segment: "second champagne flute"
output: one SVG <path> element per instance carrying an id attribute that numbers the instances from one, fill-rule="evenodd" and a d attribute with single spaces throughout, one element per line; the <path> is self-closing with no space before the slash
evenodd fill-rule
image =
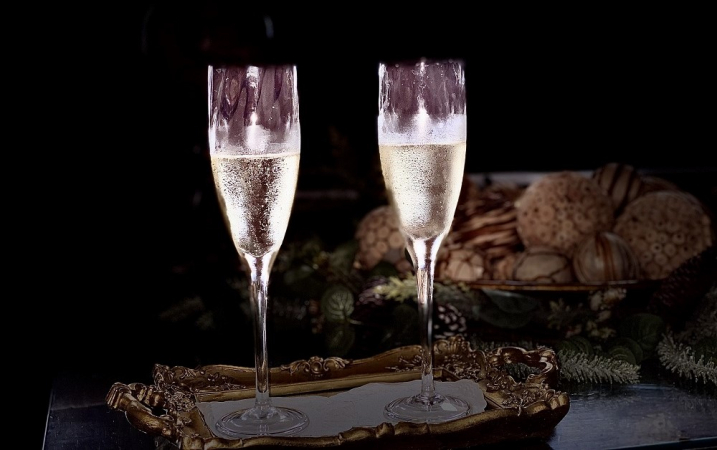
<path id="1" fill-rule="evenodd" d="M 253 312 L 256 380 L 255 403 L 251 408 L 230 413 L 215 423 L 218 429 L 231 437 L 247 437 L 261 435 L 289 435 L 304 429 L 308 424 L 308 415 L 295 409 L 273 406 L 270 396 L 266 322 L 267 316 L 269 278 L 274 261 L 285 236 L 294 199 L 298 178 L 300 154 L 300 130 L 296 67 L 292 65 L 248 66 L 209 67 L 208 77 L 209 97 L 209 143 L 212 172 L 217 194 L 236 249 L 249 271 L 251 308 Z M 234 343 L 224 343 L 230 347 Z"/>
<path id="2" fill-rule="evenodd" d="M 435 262 L 440 245 L 450 228 L 458 201 L 463 179 L 466 153 L 466 106 L 464 69 L 462 61 L 444 60 L 423 60 L 379 65 L 379 95 L 378 140 L 381 166 L 389 200 L 398 217 L 399 227 L 403 235 L 415 269 L 422 353 L 421 391 L 414 396 L 396 399 L 385 406 L 385 415 L 399 421 L 438 423 L 468 415 L 470 405 L 462 399 L 436 392 L 433 376 L 432 314 L 433 308 L 433 285 Z"/>

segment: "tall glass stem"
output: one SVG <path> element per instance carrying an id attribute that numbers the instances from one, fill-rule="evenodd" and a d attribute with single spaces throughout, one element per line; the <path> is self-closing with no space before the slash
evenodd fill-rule
<path id="1" fill-rule="evenodd" d="M 256 370 L 255 389 L 255 413 L 263 417 L 270 413 L 271 407 L 271 402 L 269 388 L 269 369 L 267 335 L 267 304 L 269 279 L 276 252 L 271 252 L 259 257 L 244 255 L 250 271 L 250 300 L 253 318 L 255 366 Z"/>
<path id="2" fill-rule="evenodd" d="M 422 354 L 422 370 L 421 375 L 422 385 L 420 397 L 424 400 L 430 402 L 435 396 L 435 388 L 433 374 L 432 315 L 433 307 L 433 292 L 435 261 L 443 235 L 425 240 L 409 240 L 407 247 L 413 261 L 416 272 L 417 294 L 420 329 L 420 342 Z"/>
<path id="3" fill-rule="evenodd" d="M 263 435 L 289 435 L 300 431 L 308 425 L 308 416 L 302 412 L 291 408 L 273 406 L 270 396 L 269 379 L 270 373 L 267 346 L 267 314 L 269 277 L 277 252 L 272 252 L 259 257 L 248 255 L 243 255 L 250 271 L 250 300 L 253 318 L 255 361 L 255 402 L 253 407 L 247 409 L 232 412 L 221 418 L 216 424 L 217 428 L 225 434 L 236 437 Z"/>
<path id="4" fill-rule="evenodd" d="M 433 361 L 434 355 L 432 339 L 433 286 L 435 263 L 439 247 L 446 233 L 436 237 L 423 240 L 407 239 L 407 247 L 415 268 L 416 276 L 422 362 L 421 377 L 421 391 L 416 395 L 396 399 L 386 405 L 384 409 L 384 414 L 391 419 L 402 421 L 434 423 L 443 422 L 467 415 L 470 410 L 470 405 L 463 399 L 454 396 L 436 392 L 433 371 Z"/>

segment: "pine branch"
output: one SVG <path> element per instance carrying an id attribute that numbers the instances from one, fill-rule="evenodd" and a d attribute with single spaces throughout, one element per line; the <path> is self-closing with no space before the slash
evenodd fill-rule
<path id="1" fill-rule="evenodd" d="M 403 279 L 396 277 L 389 277 L 389 278 L 386 284 L 375 286 L 373 289 L 375 293 L 386 297 L 386 299 L 401 302 L 411 299 L 415 300 L 416 294 L 416 280 L 414 275 L 410 275 Z"/>
<path id="2" fill-rule="evenodd" d="M 558 357 L 561 362 L 561 379 L 567 381 L 601 383 L 631 384 L 639 382 L 639 372 L 640 366 L 634 365 L 624 361 L 596 355 L 591 356 L 584 353 L 579 353 L 570 351 L 560 350 L 558 353 Z"/>
<path id="3" fill-rule="evenodd" d="M 695 354 L 691 347 L 675 340 L 672 334 L 668 333 L 658 345 L 657 348 L 658 357 L 662 365 L 673 373 L 675 373 L 681 377 L 687 378 L 696 381 L 702 380 L 705 384 L 709 381 L 714 384 L 717 384 L 717 369 L 714 362 L 706 362 L 703 355 L 697 360 L 695 360 Z"/>

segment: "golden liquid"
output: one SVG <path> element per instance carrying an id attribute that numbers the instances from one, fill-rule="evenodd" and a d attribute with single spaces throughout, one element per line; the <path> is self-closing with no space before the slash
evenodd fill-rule
<path id="1" fill-rule="evenodd" d="M 428 239 L 447 233 L 450 228 L 456 209 L 461 188 L 465 164 L 466 142 L 449 144 L 411 145 L 381 145 L 379 148 L 382 170 L 389 198 L 397 213 L 400 225 L 404 233 L 414 240 Z"/>
<path id="2" fill-rule="evenodd" d="M 277 251 L 281 245 L 287 229 L 295 194 L 298 176 L 300 152 L 268 155 L 253 155 L 211 156 L 211 165 L 216 189 L 230 228 L 232 238 L 237 249 L 241 252 L 258 257 L 273 251 Z"/>

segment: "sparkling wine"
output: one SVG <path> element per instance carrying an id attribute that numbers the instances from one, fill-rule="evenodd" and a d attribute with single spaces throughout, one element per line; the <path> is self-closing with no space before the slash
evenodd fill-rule
<path id="1" fill-rule="evenodd" d="M 263 155 L 211 155 L 211 166 L 217 192 L 228 222 L 234 243 L 241 252 L 255 256 L 260 256 L 279 249 L 282 243 L 288 225 L 298 178 L 300 152 Z"/>
<path id="2" fill-rule="evenodd" d="M 403 231 L 413 240 L 418 240 L 432 238 L 448 232 L 453 219 L 459 196 L 464 172 L 466 148 L 466 142 L 448 144 L 394 145 L 380 145 L 379 149 L 382 170 L 389 198 L 397 213 Z"/>

